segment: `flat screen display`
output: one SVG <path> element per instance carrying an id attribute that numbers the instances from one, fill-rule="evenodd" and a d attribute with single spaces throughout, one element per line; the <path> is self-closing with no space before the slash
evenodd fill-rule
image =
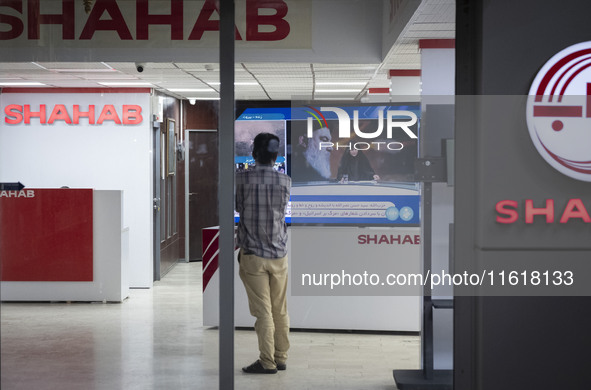
<path id="1" fill-rule="evenodd" d="M 269 132 L 277 135 L 281 141 L 280 154 L 274 168 L 291 176 L 293 185 L 290 206 L 286 218 L 289 223 L 309 225 L 348 225 L 377 226 L 418 225 L 420 221 L 420 197 L 418 183 L 414 182 L 414 165 L 419 149 L 418 140 L 421 110 L 419 103 L 359 104 L 304 102 L 265 103 L 243 102 L 237 105 L 237 118 L 235 126 L 236 153 L 235 160 L 237 171 L 253 168 L 252 141 L 259 132 Z"/>
<path id="2" fill-rule="evenodd" d="M 286 120 L 237 120 L 235 123 L 235 163 L 237 172 L 247 170 L 256 164 L 252 155 L 252 147 L 253 141 L 256 135 L 262 132 L 271 133 L 277 136 L 280 140 L 280 147 L 278 157 L 275 164 L 275 169 L 283 173 L 287 173 L 286 157 L 287 139 L 286 132 L 287 127 Z"/>

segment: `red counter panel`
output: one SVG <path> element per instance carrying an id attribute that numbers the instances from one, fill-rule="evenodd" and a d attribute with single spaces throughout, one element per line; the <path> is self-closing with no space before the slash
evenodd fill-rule
<path id="1" fill-rule="evenodd" d="M 85 282 L 93 280 L 93 189 L 28 189 L 20 191 L 0 191 L 0 281 L 76 281 Z"/>
<path id="2" fill-rule="evenodd" d="M 203 228 L 202 231 L 202 238 L 203 246 L 202 263 L 203 273 L 202 280 L 204 292 L 210 280 L 217 270 L 218 268 L 219 242 L 219 227 Z"/>

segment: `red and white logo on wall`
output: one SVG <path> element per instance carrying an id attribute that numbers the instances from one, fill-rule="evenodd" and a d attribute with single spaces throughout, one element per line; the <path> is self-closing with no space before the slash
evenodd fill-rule
<path id="1" fill-rule="evenodd" d="M 554 55 L 541 69 L 531 85 L 527 106 L 527 123 L 532 141 L 540 154 L 549 164 L 563 174 L 578 180 L 591 182 L 591 40 L 571 46 Z"/>

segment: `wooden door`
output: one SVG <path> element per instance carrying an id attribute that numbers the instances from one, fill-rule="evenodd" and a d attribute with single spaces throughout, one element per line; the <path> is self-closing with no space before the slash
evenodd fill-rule
<path id="1" fill-rule="evenodd" d="M 189 261 L 202 260 L 202 228 L 218 225 L 218 182 L 219 178 L 218 171 L 218 133 L 214 130 L 189 130 L 187 157 L 189 161 L 189 211 L 188 215 L 189 221 Z"/>

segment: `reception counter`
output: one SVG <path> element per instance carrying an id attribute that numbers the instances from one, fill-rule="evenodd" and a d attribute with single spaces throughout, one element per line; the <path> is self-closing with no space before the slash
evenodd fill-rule
<path id="1" fill-rule="evenodd" d="M 97 191 L 90 189 L 25 189 L 19 191 L 1 191 L 0 196 L 0 292 L 2 301 L 98 301 L 121 302 L 129 296 L 128 253 L 128 230 L 122 224 L 123 191 Z"/>

